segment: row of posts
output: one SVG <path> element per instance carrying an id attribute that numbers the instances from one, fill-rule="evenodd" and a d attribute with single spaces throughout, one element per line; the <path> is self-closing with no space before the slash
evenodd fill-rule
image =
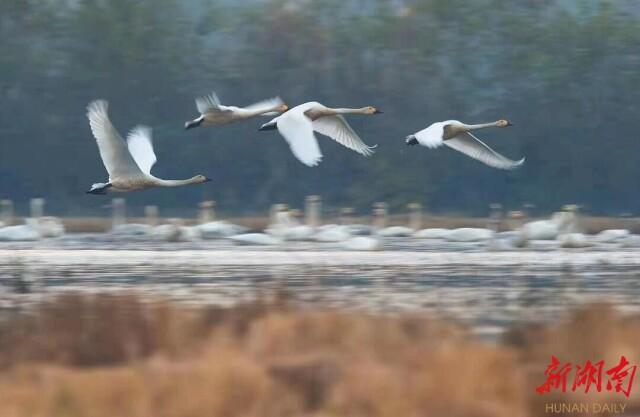
<path id="1" fill-rule="evenodd" d="M 0 223 L 7 225 L 13 225 L 15 217 L 13 201 L 8 199 L 2 199 L 0 202 Z M 34 198 L 30 200 L 30 216 L 33 218 L 41 218 L 44 214 L 45 200 L 42 198 Z"/>

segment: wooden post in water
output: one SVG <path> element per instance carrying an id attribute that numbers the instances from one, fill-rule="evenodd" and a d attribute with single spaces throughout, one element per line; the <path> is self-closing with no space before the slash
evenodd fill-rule
<path id="1" fill-rule="evenodd" d="M 124 198 L 113 198 L 112 201 L 112 229 L 117 227 L 126 223 L 126 202 Z"/>
<path id="2" fill-rule="evenodd" d="M 35 219 L 39 219 L 40 218 L 44 215 L 44 211 L 45 201 L 43 198 L 32 198 L 30 201 L 30 217 Z"/>
<path id="3" fill-rule="evenodd" d="M 376 202 L 373 206 L 373 226 L 378 229 L 382 229 L 386 227 L 387 223 L 388 207 L 385 202 Z"/>
<path id="4" fill-rule="evenodd" d="M 198 220 L 199 224 L 209 223 L 215 221 L 215 210 L 216 202 L 213 200 L 209 200 L 199 203 L 199 218 Z"/>
<path id="5" fill-rule="evenodd" d="M 535 205 L 529 202 L 525 202 L 522 207 L 522 213 L 525 219 L 531 218 L 535 209 Z"/>
<path id="6" fill-rule="evenodd" d="M 308 195 L 305 200 L 305 224 L 314 228 L 319 227 L 321 222 L 321 197 L 317 195 Z"/>
<path id="7" fill-rule="evenodd" d="M 502 205 L 499 203 L 490 204 L 490 212 L 488 224 L 488 228 L 497 233 L 500 229 L 503 215 L 502 210 Z"/>
<path id="8" fill-rule="evenodd" d="M 147 205 L 149 206 L 145 206 L 145 216 L 147 225 L 152 226 L 157 226 L 158 222 L 159 213 L 158 206 L 152 205 Z"/>
<path id="9" fill-rule="evenodd" d="M 339 223 L 342 225 L 348 225 L 352 223 L 353 213 L 354 215 L 354 209 L 350 207 L 345 207 L 340 210 L 340 216 Z"/>
<path id="10" fill-rule="evenodd" d="M 269 225 L 272 225 L 279 224 L 282 217 L 280 214 L 281 213 L 288 211 L 288 205 L 283 203 L 278 203 L 272 205 L 269 216 Z"/>
<path id="11" fill-rule="evenodd" d="M 1 212 L 0 216 L 0 220 L 5 226 L 9 226 L 13 224 L 14 210 L 13 201 L 8 199 L 4 199 L 0 201 L 0 208 Z"/>
<path id="12" fill-rule="evenodd" d="M 409 211 L 409 227 L 415 231 L 422 229 L 422 204 L 415 202 L 414 203 L 410 203 L 407 207 Z"/>

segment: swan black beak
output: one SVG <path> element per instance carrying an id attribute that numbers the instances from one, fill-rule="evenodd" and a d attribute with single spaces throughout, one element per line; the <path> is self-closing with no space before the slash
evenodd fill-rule
<path id="1" fill-rule="evenodd" d="M 205 183 L 208 182 L 212 182 L 212 179 L 207 177 L 207 179 L 206 177 L 204 181 Z"/>
<path id="2" fill-rule="evenodd" d="M 383 114 L 383 112 L 377 109 L 376 108 L 373 114 Z"/>
<path id="3" fill-rule="evenodd" d="M 513 126 L 513 123 L 512 123 L 508 121 L 507 120 L 507 125 L 505 126 Z"/>

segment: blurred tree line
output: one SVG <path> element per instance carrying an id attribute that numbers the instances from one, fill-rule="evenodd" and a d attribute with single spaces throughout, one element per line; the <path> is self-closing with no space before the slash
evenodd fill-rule
<path id="1" fill-rule="evenodd" d="M 50 211 L 69 215 L 99 213 L 107 199 L 83 194 L 90 184 L 107 179 L 85 116 L 86 103 L 98 97 L 109 100 L 111 119 L 123 135 L 137 123 L 152 125 L 158 162 L 153 172 L 163 178 L 182 178 L 202 172 L 215 180 L 206 186 L 147 191 L 127 196 L 131 205 L 159 204 L 165 213 L 187 214 L 202 198 L 216 198 L 222 211 L 254 214 L 281 200 L 300 206 L 305 194 L 321 194 L 331 206 L 352 205 L 366 211 L 372 202 L 384 199 L 397 209 L 412 201 L 421 201 L 432 211 L 483 215 L 489 202 L 500 202 L 513 209 L 528 201 L 546 212 L 568 202 L 582 203 L 595 213 L 637 212 L 640 208 L 636 185 L 640 172 L 637 122 L 640 109 L 640 9 L 634 1 L 432 0 L 272 0 L 244 2 L 189 0 L 2 0 L 0 8 L 0 195 L 24 202 L 32 196 L 48 197 Z M 277 132 L 257 132 L 257 127 L 267 119 L 212 129 L 183 130 L 183 121 L 196 116 L 193 98 L 216 90 L 224 104 L 243 105 L 279 94 L 290 106 L 312 100 L 339 107 L 378 106 L 385 114 L 374 117 L 350 117 L 349 121 L 367 143 L 379 145 L 375 156 L 366 159 L 320 136 L 324 160 L 316 169 L 300 165 Z M 493 170 L 449 149 L 430 150 L 405 147 L 404 137 L 434 122 L 452 118 L 474 123 L 506 118 L 515 123 L 513 129 L 484 131 L 480 136 L 495 149 L 513 159 L 526 156 L 525 166 L 512 172 Z"/>

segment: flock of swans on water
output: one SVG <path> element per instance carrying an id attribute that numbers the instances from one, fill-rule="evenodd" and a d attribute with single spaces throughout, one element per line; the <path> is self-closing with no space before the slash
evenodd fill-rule
<path id="1" fill-rule="evenodd" d="M 339 243 L 344 249 L 363 250 L 381 249 L 383 237 L 406 237 L 457 242 L 485 242 L 492 249 L 526 247 L 537 241 L 555 241 L 560 247 L 587 247 L 599 243 L 618 243 L 622 246 L 640 246 L 640 236 L 631 235 L 628 230 L 608 230 L 593 238 L 587 237 L 578 230 L 576 218 L 577 206 L 567 206 L 548 220 L 539 220 L 521 224 L 513 231 L 503 232 L 482 228 L 442 229 L 419 229 L 415 224 L 411 227 L 397 226 L 383 228 L 366 225 L 343 224 L 337 225 L 306 225 L 299 223 L 286 207 L 280 205 L 264 233 L 249 233 L 244 227 L 220 221 L 186 227 L 178 222 L 160 226 L 125 224 L 114 227 L 111 233 L 117 236 L 139 235 L 171 241 L 217 238 L 227 238 L 239 244 L 276 245 L 286 241 L 310 241 Z M 348 114 L 373 115 L 383 113 L 373 106 L 358 108 L 330 108 L 316 102 L 307 102 L 290 109 L 278 96 L 243 108 L 222 105 L 216 94 L 195 99 L 199 117 L 185 123 L 185 130 L 201 126 L 218 126 L 261 116 L 277 116 L 263 125 L 258 130 L 277 130 L 285 139 L 295 157 L 307 166 L 315 166 L 321 161 L 322 155 L 315 136 L 317 132 L 364 156 L 373 154 L 375 146 L 366 145 L 343 117 Z M 108 102 L 96 99 L 87 106 L 87 114 L 90 126 L 109 177 L 107 182 L 93 184 L 87 193 L 101 195 L 113 192 L 127 192 L 154 187 L 172 187 L 209 182 L 208 178 L 202 175 L 183 180 L 164 180 L 150 174 L 156 158 L 153 148 L 151 128 L 142 125 L 132 128 L 125 141 L 110 121 L 108 114 Z M 406 137 L 406 144 L 435 148 L 446 145 L 491 167 L 502 169 L 513 169 L 523 164 L 524 158 L 515 162 L 497 153 L 477 138 L 471 131 L 492 127 L 504 128 L 512 125 L 507 120 L 471 125 L 454 120 L 434 123 L 425 129 Z M 0 221 L 0 241 L 37 240 L 44 237 L 57 237 L 64 234 L 64 228 L 58 219 L 48 217 L 32 216 L 25 225 L 4 227 Z"/>
<path id="2" fill-rule="evenodd" d="M 157 225 L 151 220 L 146 224 L 124 223 L 124 218 L 120 219 L 108 236 L 117 241 L 135 240 L 177 242 L 191 242 L 203 240 L 222 239 L 241 245 L 278 246 L 293 242 L 314 242 L 345 250 L 365 251 L 380 250 L 384 248 L 386 239 L 395 238 L 395 242 L 424 242 L 427 246 L 441 243 L 463 244 L 471 244 L 470 248 L 493 250 L 510 250 L 524 248 L 547 250 L 558 248 L 586 248 L 596 246 L 607 248 L 640 248 L 640 236 L 632 234 L 627 229 L 610 229 L 593 236 L 582 234 L 577 213 L 578 207 L 569 204 L 546 220 L 526 221 L 522 212 L 511 212 L 507 221 L 513 230 L 500 232 L 495 220 L 489 228 L 421 228 L 422 214 L 419 205 L 410 204 L 409 223 L 405 226 L 385 226 L 387 221 L 374 218 L 373 224 L 356 224 L 344 215 L 338 224 L 320 224 L 319 202 L 310 197 L 305 214 L 306 224 L 298 219 L 303 213 L 284 204 L 275 205 L 272 211 L 270 223 L 263 232 L 252 231 L 245 227 L 228 222 L 204 220 L 193 226 L 186 226 L 182 219 L 171 219 L 168 224 Z M 5 226 L 0 221 L 0 241 L 36 241 L 46 238 L 64 237 L 64 227 L 59 219 L 33 214 L 24 225 Z"/>
<path id="3" fill-rule="evenodd" d="M 323 157 L 314 133 L 319 133 L 364 156 L 373 154 L 375 146 L 366 145 L 343 116 L 350 114 L 373 115 L 383 113 L 373 106 L 358 108 L 330 108 L 316 102 L 306 102 L 290 109 L 279 97 L 266 100 L 244 107 L 222 105 L 216 94 L 195 99 L 200 116 L 185 123 L 185 130 L 201 126 L 218 126 L 249 119 L 258 116 L 277 116 L 263 125 L 258 130 L 277 130 L 285 139 L 295 157 L 307 166 L 316 166 Z M 128 192 L 153 187 L 172 187 L 203 183 L 211 180 L 200 174 L 184 180 L 164 180 L 151 175 L 151 169 L 157 160 L 152 145 L 152 129 L 146 126 L 137 126 L 131 130 L 125 142 L 109 119 L 107 101 L 97 100 L 89 104 L 87 114 L 92 132 L 97 142 L 102 160 L 109 176 L 108 182 L 93 184 L 87 194 L 104 194 L 112 192 Z M 512 169 L 521 165 L 525 160 L 513 161 L 497 153 L 473 135 L 471 131 L 492 127 L 508 127 L 512 124 L 504 119 L 491 123 L 469 125 L 455 120 L 436 123 L 406 138 L 406 145 L 420 144 L 431 149 L 446 145 L 492 167 L 503 169 Z"/>

